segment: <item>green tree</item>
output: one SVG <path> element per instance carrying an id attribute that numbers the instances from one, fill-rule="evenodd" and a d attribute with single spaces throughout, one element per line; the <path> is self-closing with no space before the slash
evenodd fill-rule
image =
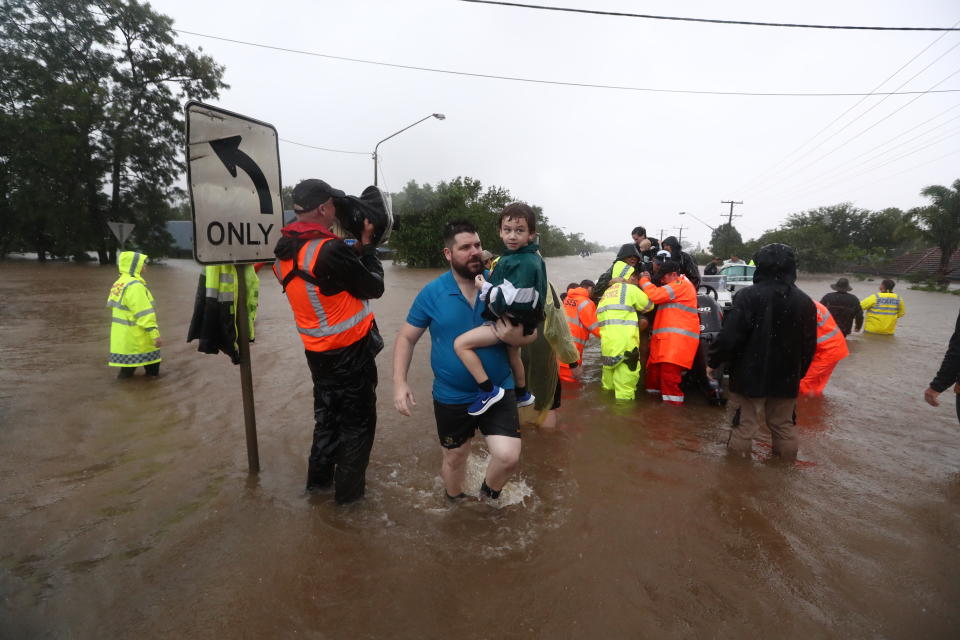
<path id="1" fill-rule="evenodd" d="M 714 229 L 711 236 L 710 248 L 713 255 L 726 259 L 734 255 L 740 256 L 743 251 L 743 242 L 742 237 L 738 230 L 730 223 L 723 223 Z"/>
<path id="2" fill-rule="evenodd" d="M 0 240 L 0 250 L 15 246 L 36 251 L 41 260 L 49 253 L 78 255 L 93 247 L 103 263 L 113 260 L 116 245 L 107 228 L 107 220 L 135 222 L 138 240 L 149 238 L 153 249 L 162 251 L 165 220 L 176 180 L 183 172 L 184 127 L 181 106 L 186 98 L 214 98 L 224 86 L 222 80 L 223 69 L 207 56 L 175 43 L 171 18 L 155 13 L 149 5 L 135 0 L 6 0 L 0 7 L 0 122 L 0 141 L 7 152 L 0 152 L 0 178 L 6 185 L 0 215 L 23 221 Z"/>
<path id="3" fill-rule="evenodd" d="M 936 243 L 941 253 L 941 257 L 937 272 L 940 280 L 946 280 L 952 255 L 960 245 L 960 179 L 954 181 L 951 188 L 939 185 L 931 185 L 924 188 L 920 193 L 931 200 L 931 205 L 912 210 L 911 214 L 918 220 L 926 238 Z"/>
<path id="4" fill-rule="evenodd" d="M 495 186 L 484 189 L 480 181 L 467 177 L 459 177 L 449 182 L 440 182 L 434 187 L 428 184 L 420 185 L 413 181 L 409 182 L 401 192 L 393 195 L 393 206 L 396 223 L 389 242 L 396 260 L 413 267 L 438 267 L 446 264 L 441 251 L 443 227 L 449 220 L 467 219 L 477 227 L 483 247 L 499 255 L 503 246 L 498 234 L 497 221 L 503 208 L 515 199 L 507 189 Z M 585 245 L 581 234 L 569 234 L 551 223 L 540 207 L 531 205 L 537 215 L 537 229 L 541 251 L 543 256 L 572 255 L 578 253 Z"/>
<path id="5" fill-rule="evenodd" d="M 281 195 L 282 207 L 285 211 L 293 209 L 293 186 L 287 185 L 289 186 L 283 186 L 281 190 Z"/>

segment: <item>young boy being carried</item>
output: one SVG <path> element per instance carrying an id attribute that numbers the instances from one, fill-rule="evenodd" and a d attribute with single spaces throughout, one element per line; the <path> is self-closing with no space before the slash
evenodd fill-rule
<path id="1" fill-rule="evenodd" d="M 521 407 L 531 405 L 536 398 L 526 389 L 525 371 L 520 358 L 519 347 L 535 341 L 537 324 L 542 320 L 547 283 L 545 265 L 538 253 L 540 247 L 534 240 L 536 233 L 536 215 L 529 205 L 517 202 L 509 205 L 501 212 L 498 222 L 500 236 L 505 246 L 505 250 L 487 282 L 481 274 L 476 277 L 476 286 L 481 289 L 481 298 L 487 305 L 483 315 L 491 321 L 460 335 L 454 342 L 454 350 L 479 386 L 477 397 L 467 410 L 469 415 L 480 415 L 504 396 L 504 390 L 490 381 L 474 349 L 495 345 L 499 341 L 493 330 L 494 321 L 504 316 L 514 325 L 523 325 L 523 339 L 506 345 L 514 379 L 517 405 Z"/>

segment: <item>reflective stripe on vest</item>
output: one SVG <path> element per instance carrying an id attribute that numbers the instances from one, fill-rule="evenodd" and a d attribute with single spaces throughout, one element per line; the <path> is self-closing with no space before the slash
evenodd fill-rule
<path id="1" fill-rule="evenodd" d="M 697 333 L 683 329 L 672 327 L 661 327 L 653 330 L 652 334 L 655 335 L 661 333 L 674 333 L 690 337 L 695 339 L 699 341 L 700 335 Z"/>
<path id="2" fill-rule="evenodd" d="M 637 327 L 639 322 L 635 319 L 608 319 L 606 320 L 601 320 L 598 322 L 598 326 L 602 327 L 604 326 L 619 325 L 632 326 Z"/>
<path id="3" fill-rule="evenodd" d="M 699 310 L 680 303 L 668 303 L 660 306 L 660 310 L 671 309 L 676 309 L 687 312 L 693 313 L 699 315 Z"/>
<path id="4" fill-rule="evenodd" d="M 817 344 L 822 343 L 831 338 L 839 332 L 839 328 L 834 326 L 834 329 L 828 333 L 823 336 L 817 338 Z"/>
<path id="5" fill-rule="evenodd" d="M 896 294 L 891 294 L 892 297 L 881 297 L 881 294 L 875 294 L 876 303 L 867 311 L 881 315 L 896 315 L 899 311 L 899 296 Z"/>
<path id="6" fill-rule="evenodd" d="M 372 312 L 368 301 L 359 299 L 344 291 L 331 296 L 322 295 L 318 287 L 300 278 L 295 278 L 288 284 L 286 294 L 293 308 L 298 331 L 307 349 L 313 351 L 326 351 L 348 346 L 366 335 L 373 320 Z M 300 248 L 298 257 L 300 270 L 311 274 L 321 248 L 330 238 L 310 240 Z M 294 268 L 294 260 L 278 260 L 274 267 L 274 271 L 280 281 Z M 331 317 L 331 313 L 337 313 L 336 317 Z M 331 312 L 327 307 L 332 306 Z"/>

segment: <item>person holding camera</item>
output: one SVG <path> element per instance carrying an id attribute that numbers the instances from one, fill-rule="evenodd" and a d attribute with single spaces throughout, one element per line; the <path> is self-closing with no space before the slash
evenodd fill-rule
<path id="1" fill-rule="evenodd" d="M 379 232 L 367 217 L 354 232 L 360 240 L 352 246 L 329 230 L 338 219 L 338 206 L 341 217 L 356 210 L 352 199 L 320 179 L 308 179 L 297 184 L 293 191 L 294 210 L 297 220 L 283 228 L 274 252 L 277 259 L 273 268 L 291 306 L 313 381 L 315 428 L 309 457 L 306 490 L 310 492 L 335 486 L 335 500 L 342 505 L 364 496 L 365 474 L 375 435 L 377 370 L 374 357 L 384 347 L 368 300 L 382 297 L 384 290 L 384 271 L 376 252 L 375 240 Z"/>

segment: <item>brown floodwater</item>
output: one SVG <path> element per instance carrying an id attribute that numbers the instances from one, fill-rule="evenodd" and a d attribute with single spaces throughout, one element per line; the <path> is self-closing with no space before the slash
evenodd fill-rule
<path id="1" fill-rule="evenodd" d="M 800 402 L 800 462 L 791 468 L 765 462 L 770 446 L 758 441 L 753 462 L 737 463 L 723 456 L 730 414 L 692 395 L 681 409 L 645 397 L 617 406 L 599 388 L 598 344 L 587 347 L 583 386 L 566 387 L 556 429 L 524 429 L 521 468 L 498 509 L 478 502 L 448 506 L 439 479 L 440 455 L 431 408 L 427 338 L 417 346 L 410 378 L 419 403 L 411 419 L 392 409 L 392 341 L 416 292 L 440 271 L 411 270 L 386 263 L 387 293 L 373 305 L 388 346 L 380 356 L 379 423 L 363 502 L 339 508 L 329 495 L 304 495 L 305 461 L 312 430 L 312 398 L 308 370 L 288 307 L 272 274 L 262 272 L 261 306 L 252 358 L 262 472 L 248 476 L 238 369 L 225 356 L 203 355 L 185 341 L 199 269 L 192 261 L 172 260 L 146 269 L 165 341 L 160 379 L 117 381 L 106 363 L 110 314 L 104 306 L 115 268 L 26 261 L 0 262 L 0 638 L 47 637 L 573 638 L 586 637 L 705 638 L 755 637 L 960 638 L 960 436 L 950 391 L 936 410 L 923 403 L 922 394 L 940 363 L 960 302 L 953 296 L 902 289 L 908 309 L 894 338 L 855 335 L 822 400 Z M 602 273 L 611 255 L 548 259 L 549 278 L 558 286 Z M 479 438 L 473 445 L 469 492 L 479 486 L 485 453 Z M 804 279 L 800 287 L 817 299 L 829 291 L 827 279 Z M 877 283 L 854 282 L 854 293 L 864 298 Z"/>

